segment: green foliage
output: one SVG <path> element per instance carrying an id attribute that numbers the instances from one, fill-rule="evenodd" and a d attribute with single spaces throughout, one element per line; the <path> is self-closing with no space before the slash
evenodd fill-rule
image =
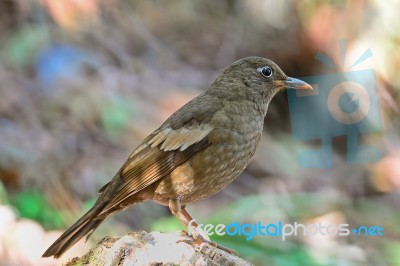
<path id="1" fill-rule="evenodd" d="M 101 110 L 101 120 L 104 128 L 106 132 L 109 136 L 114 137 L 118 136 L 121 131 L 129 124 L 131 123 L 135 112 L 131 101 L 129 101 L 121 97 L 114 97 L 106 104 L 104 104 Z"/>
<path id="2" fill-rule="evenodd" d="M 88 211 L 91 207 L 92 208 L 97 200 L 97 198 L 92 198 L 84 202 L 83 207 L 84 212 Z"/>
<path id="3" fill-rule="evenodd" d="M 49 37 L 48 31 L 45 27 L 39 26 L 26 26 L 17 31 L 12 34 L 6 42 L 2 50 L 3 50 L 2 57 L 6 58 L 10 63 L 18 67 L 25 67 L 31 65 L 35 57 L 42 46 L 48 41 Z"/>
<path id="4" fill-rule="evenodd" d="M 399 265 L 400 265 L 400 252 L 399 254 L 400 246 L 400 242 L 388 241 L 385 246 L 385 251 L 386 255 L 385 257 L 388 264 L 389 265 L 394 265 L 392 266 Z"/>
<path id="5" fill-rule="evenodd" d="M 19 193 L 15 195 L 11 198 L 11 203 L 18 209 L 19 213 L 22 218 L 26 218 L 34 220 L 42 224 L 45 228 L 50 229 L 59 228 L 63 226 L 61 214 L 58 212 L 51 206 L 42 193 L 36 190 L 27 190 Z"/>
<path id="6" fill-rule="evenodd" d="M 256 221 L 271 222 L 275 222 L 279 220 L 285 221 L 291 217 L 297 217 L 301 214 L 312 215 L 310 214 L 317 211 L 317 205 L 329 200 L 321 194 L 299 194 L 294 196 L 290 199 L 290 203 L 296 205 L 289 208 L 287 203 L 288 199 L 286 195 L 261 195 L 251 196 L 239 199 L 223 209 L 217 212 L 204 223 L 216 224 L 221 223 L 226 224 L 238 221 L 241 223 L 253 223 Z M 280 238 L 267 236 L 258 236 L 249 241 L 247 241 L 245 236 L 230 236 L 226 235 L 222 236 L 214 236 L 210 238 L 220 244 L 236 250 L 244 259 L 248 260 L 257 265 L 297 266 L 298 265 L 319 265 L 308 253 L 307 248 L 301 244 L 288 241 L 283 242 Z M 281 205 L 277 206 L 278 201 Z"/>
<path id="7" fill-rule="evenodd" d="M 155 222 L 150 225 L 150 230 L 152 231 L 169 232 L 181 230 L 186 230 L 188 229 L 183 227 L 183 226 L 177 218 L 173 216 L 169 216 L 171 217 L 167 217 L 156 220 Z"/>

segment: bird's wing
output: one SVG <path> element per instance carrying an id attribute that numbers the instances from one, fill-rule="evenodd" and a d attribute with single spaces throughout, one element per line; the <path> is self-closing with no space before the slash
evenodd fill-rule
<path id="1" fill-rule="evenodd" d="M 221 102 L 216 98 L 206 94 L 202 94 L 183 106 L 168 119 L 164 123 L 160 128 L 147 137 L 139 147 L 132 153 L 111 182 L 98 192 L 103 192 L 100 198 L 106 198 L 108 202 L 99 215 L 105 215 L 125 207 L 131 202 L 130 197 L 172 172 L 175 168 L 189 160 L 198 152 L 204 149 L 209 145 L 209 135 L 213 130 L 211 123 L 212 116 L 221 108 Z"/>
<path id="2" fill-rule="evenodd" d="M 126 207 L 124 201 L 130 197 L 173 171 L 178 166 L 189 160 L 199 151 L 207 147 L 209 144 L 207 136 L 212 130 L 212 126 L 207 125 L 193 129 L 184 127 L 174 130 L 169 127 L 156 131 L 147 138 L 130 156 L 120 170 L 118 175 L 110 182 L 115 182 L 115 178 L 119 178 L 120 185 L 119 185 L 110 201 L 99 215 L 101 216 L 122 208 Z M 106 190 L 104 186 L 99 192 Z"/>

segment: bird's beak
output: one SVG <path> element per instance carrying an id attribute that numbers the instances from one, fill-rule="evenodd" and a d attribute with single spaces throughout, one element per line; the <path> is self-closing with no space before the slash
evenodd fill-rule
<path id="1" fill-rule="evenodd" d="M 285 87 L 288 89 L 294 89 L 309 90 L 313 90 L 312 86 L 305 82 L 301 80 L 294 78 L 288 77 L 284 83 L 285 83 Z"/>

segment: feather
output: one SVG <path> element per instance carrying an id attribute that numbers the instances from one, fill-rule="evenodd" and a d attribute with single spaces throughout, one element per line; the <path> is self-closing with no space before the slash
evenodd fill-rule
<path id="1" fill-rule="evenodd" d="M 199 151 L 203 149 L 209 145 L 207 136 L 212 128 L 206 125 L 203 129 L 194 129 L 190 130 L 185 128 L 177 130 L 167 129 L 155 132 L 146 139 L 143 145 L 139 146 L 139 151 L 134 151 L 130 157 L 120 170 L 119 174 L 122 181 L 114 193 L 115 195 L 98 216 L 100 218 L 104 217 L 113 211 L 121 209 L 124 202 L 132 196 L 170 173 L 179 165 L 184 163 L 194 156 Z M 162 146 L 151 147 L 157 143 Z M 101 191 L 106 190 L 103 187 Z M 160 142 L 163 138 L 164 142 Z"/>
<path id="2" fill-rule="evenodd" d="M 150 139 L 147 143 L 153 148 L 161 144 L 160 149 L 164 151 L 169 151 L 178 149 L 182 151 L 188 147 L 198 142 L 206 136 L 211 132 L 213 128 L 208 124 L 200 128 L 190 129 L 183 127 L 179 129 L 175 130 L 168 128 L 158 133 L 154 138 Z"/>

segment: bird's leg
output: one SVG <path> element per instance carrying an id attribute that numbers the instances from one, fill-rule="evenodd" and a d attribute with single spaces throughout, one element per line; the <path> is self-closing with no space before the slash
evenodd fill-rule
<path id="1" fill-rule="evenodd" d="M 199 245 L 203 243 L 206 243 L 216 247 L 227 252 L 231 254 L 237 255 L 237 252 L 231 249 L 224 247 L 220 245 L 215 242 L 211 241 L 207 234 L 199 227 L 197 223 L 185 209 L 186 206 L 182 206 L 180 198 L 175 199 L 171 199 L 169 202 L 169 207 L 171 211 L 184 225 L 188 230 L 191 235 L 192 235 L 193 241 L 187 240 L 181 240 L 177 242 L 184 242 L 190 244 L 194 244 Z M 194 227 L 194 230 L 190 231 L 191 227 Z"/>
<path id="2" fill-rule="evenodd" d="M 199 227 L 197 223 L 186 210 L 185 208 L 186 207 L 181 205 L 181 201 L 180 198 L 176 198 L 178 199 L 171 199 L 169 202 L 169 207 L 171 211 L 181 222 L 187 229 L 188 227 L 189 234 L 192 234 L 195 240 L 201 238 L 209 241 L 210 240 L 203 230 Z M 200 244 L 201 242 L 197 243 Z"/>
<path id="3" fill-rule="evenodd" d="M 199 240 L 200 243 L 207 241 L 210 242 L 210 238 L 208 236 L 191 216 L 187 211 L 185 208 L 187 206 L 183 206 L 181 207 L 181 211 L 182 215 L 186 218 L 186 221 L 189 221 L 187 225 L 185 225 L 188 229 L 188 233 L 193 235 L 193 237 L 195 240 Z"/>

